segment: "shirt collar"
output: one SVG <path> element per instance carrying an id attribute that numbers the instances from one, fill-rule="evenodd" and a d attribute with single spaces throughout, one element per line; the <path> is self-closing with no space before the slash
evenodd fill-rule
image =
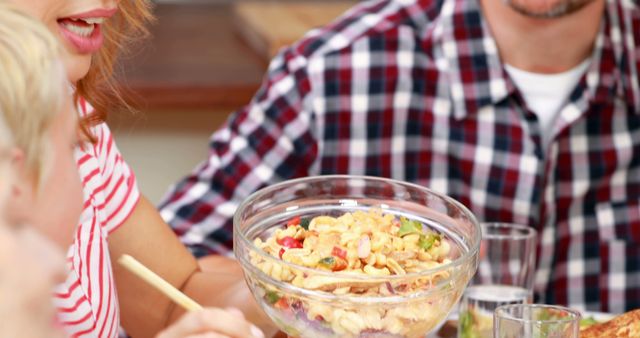
<path id="1" fill-rule="evenodd" d="M 438 68 L 447 76 L 454 117 L 460 119 L 470 114 L 475 114 L 486 106 L 497 104 L 515 91 L 515 86 L 504 71 L 498 52 L 498 48 L 482 15 L 478 1 L 472 0 L 445 0 L 442 5 L 441 12 L 434 29 L 434 40 L 438 45 L 435 56 Z M 633 52 L 636 48 L 633 36 L 632 16 L 639 22 L 637 5 L 632 0 L 608 0 L 604 19 L 593 52 L 591 65 L 587 73 L 586 81 L 588 97 L 597 102 L 610 101 L 611 95 L 617 95 L 630 105 L 636 113 L 640 113 L 640 89 L 636 57 Z"/>
<path id="2" fill-rule="evenodd" d="M 601 28 L 596 40 L 592 57 L 592 63 L 588 71 L 586 79 L 589 97 L 592 101 L 601 103 L 610 102 L 612 97 L 617 97 L 631 107 L 635 113 L 640 114 L 640 79 L 638 68 L 640 56 L 635 52 L 640 46 L 637 46 L 638 36 L 634 36 L 634 31 L 640 32 L 640 12 L 637 4 L 629 0 L 608 0 Z"/>

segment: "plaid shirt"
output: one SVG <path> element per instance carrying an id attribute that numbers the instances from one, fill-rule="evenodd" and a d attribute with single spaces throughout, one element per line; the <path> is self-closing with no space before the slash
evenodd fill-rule
<path id="1" fill-rule="evenodd" d="M 400 0 L 362 2 L 329 26 L 311 32 L 293 46 L 282 50 L 270 65 L 266 79 L 251 103 L 230 117 L 225 127 L 212 135 L 209 159 L 175 187 L 162 205 L 162 215 L 196 254 L 227 253 L 232 243 L 232 216 L 239 203 L 255 190 L 286 179 L 319 174 L 348 174 L 382 176 L 414 182 L 451 196 L 466 205 L 480 220 L 514 222 L 537 227 L 541 236 L 535 287 L 538 302 L 570 305 L 580 309 L 617 312 L 640 307 L 640 94 L 638 69 L 640 65 L 640 13 L 635 2 L 609 0 L 588 69 L 560 113 L 548 151 L 542 148 L 539 123 L 502 67 L 497 48 L 475 0 Z"/>

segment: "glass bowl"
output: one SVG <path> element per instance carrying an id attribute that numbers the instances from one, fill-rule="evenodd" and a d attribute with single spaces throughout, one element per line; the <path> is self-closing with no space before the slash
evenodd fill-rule
<path id="1" fill-rule="evenodd" d="M 360 176 L 317 176 L 287 181 L 265 188 L 253 194 L 241 204 L 234 217 L 234 252 L 244 271 L 245 278 L 255 298 L 265 312 L 282 331 L 293 337 L 310 338 L 341 337 L 422 337 L 438 326 L 448 315 L 476 270 L 481 233 L 478 221 L 463 205 L 448 197 L 417 185 L 388 179 Z M 411 271 L 394 271 L 390 274 L 368 274 L 311 267 L 282 260 L 284 248 L 278 253 L 270 252 L 263 248 L 268 239 L 283 231 L 291 220 L 325 216 L 338 217 L 345 214 L 359 212 L 388 216 L 398 228 L 401 221 L 420 221 L 423 233 L 436 234 L 440 248 L 445 242 L 448 249 L 433 267 Z M 336 246 L 341 245 L 349 231 L 342 231 L 336 239 Z M 367 248 L 375 246 L 376 234 L 371 234 L 371 242 Z M 352 261 L 348 264 L 366 264 L 359 256 L 360 263 Z M 387 259 L 397 253 L 387 252 Z M 361 255 L 361 244 L 356 251 Z"/>

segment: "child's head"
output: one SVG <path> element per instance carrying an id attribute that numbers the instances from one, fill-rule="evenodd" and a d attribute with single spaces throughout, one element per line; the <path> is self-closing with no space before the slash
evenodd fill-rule
<path id="1" fill-rule="evenodd" d="M 0 116 L 8 130 L 3 133 L 2 141 L 7 143 L 3 150 L 5 162 L 9 164 L 13 177 L 9 189 L 10 198 L 6 202 L 7 220 L 12 224 L 30 224 L 52 240 L 62 246 L 67 246 L 72 242 L 74 229 L 77 224 L 82 205 L 82 193 L 73 151 L 77 142 L 77 115 L 73 107 L 72 95 L 60 57 L 61 50 L 55 37 L 38 21 L 15 9 L 5 2 L 0 0 Z"/>
<path id="2" fill-rule="evenodd" d="M 44 163 L 49 153 L 45 150 L 49 147 L 46 137 L 46 132 L 62 108 L 65 91 L 61 85 L 60 75 L 62 68 L 58 56 L 58 45 L 51 35 L 34 22 L 4 3 L 0 3 L 0 66 L 2 70 L 0 78 L 0 111 L 2 111 L 2 119 L 10 129 L 4 140 L 24 150 L 25 167 L 34 177 L 36 183 L 41 180 L 45 173 Z"/>
<path id="3" fill-rule="evenodd" d="M 47 30 L 35 21 L 12 9 L 0 0 L 0 211 L 9 211 L 0 213 L 0 301 L 0 337 L 64 337 L 63 332 L 55 320 L 56 313 L 50 299 L 53 286 L 61 282 L 65 275 L 64 255 L 60 248 L 36 231 L 45 226 L 30 227 L 20 225 L 33 220 L 45 219 L 53 214 L 40 209 L 45 200 L 42 196 L 56 186 L 54 174 L 65 160 L 60 160 L 65 154 L 59 150 L 64 133 L 75 133 L 74 111 L 70 108 L 70 95 L 64 84 L 64 73 L 58 57 L 57 43 Z M 72 123 L 71 129 L 57 131 L 52 129 L 65 123 Z M 31 217 L 23 213 L 30 211 L 26 203 L 32 203 L 31 214 L 43 214 L 39 217 Z M 68 237 L 72 236 L 70 232 L 57 229 Z M 74 200 L 73 196 L 64 194 L 60 199 L 70 198 Z M 69 192 L 73 193 L 75 189 L 72 183 Z"/>

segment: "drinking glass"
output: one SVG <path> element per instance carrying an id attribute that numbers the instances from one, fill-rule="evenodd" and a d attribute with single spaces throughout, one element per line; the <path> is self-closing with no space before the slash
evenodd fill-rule
<path id="1" fill-rule="evenodd" d="M 518 304 L 531 303 L 533 296 L 533 280 L 535 269 L 535 255 L 537 235 L 535 229 L 522 225 L 507 223 L 481 223 L 482 237 L 478 270 L 466 289 L 460 304 L 458 318 L 458 338 L 491 338 L 493 334 L 493 312 L 497 307 L 508 304 Z"/>
<path id="2" fill-rule="evenodd" d="M 579 338 L 579 325 L 581 317 L 579 312 L 565 307 L 549 305 L 533 304 L 512 304 L 498 307 L 495 311 L 494 316 L 494 338 Z"/>

